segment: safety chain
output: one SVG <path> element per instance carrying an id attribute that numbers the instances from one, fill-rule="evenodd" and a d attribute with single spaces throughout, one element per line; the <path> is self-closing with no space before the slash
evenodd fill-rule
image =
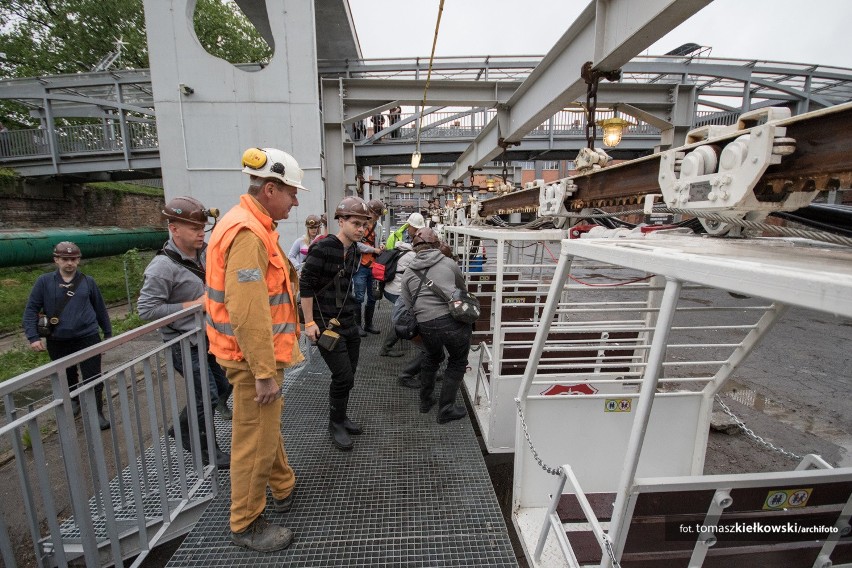
<path id="1" fill-rule="evenodd" d="M 518 414 L 523 428 L 524 434 L 533 456 L 536 461 L 543 470 L 548 473 L 555 476 L 559 476 L 563 473 L 562 467 L 554 468 L 545 464 L 539 456 L 531 440 L 525 420 L 521 405 L 521 402 L 519 398 L 514 398 L 518 410 Z"/>
<path id="2" fill-rule="evenodd" d="M 585 81 L 587 85 L 586 107 L 587 115 L 587 121 L 585 127 L 587 145 L 590 150 L 594 150 L 594 141 L 596 134 L 596 128 L 595 117 L 597 102 L 597 90 L 600 79 L 604 78 L 610 81 L 614 81 L 619 79 L 621 75 L 621 70 L 607 71 L 599 71 L 592 68 L 593 63 L 590 61 L 586 61 L 581 68 L 581 76 Z"/>
<path id="3" fill-rule="evenodd" d="M 446 191 L 455 192 L 465 188 L 455 185 L 426 184 L 422 181 L 418 183 L 406 182 L 399 182 L 395 180 L 365 180 L 362 182 L 366 185 L 375 186 L 382 188 L 406 188 L 411 189 L 415 188 L 424 189 L 437 189 Z"/>
<path id="4" fill-rule="evenodd" d="M 521 142 L 511 142 L 507 141 L 502 137 L 498 137 L 498 145 L 502 150 L 502 157 L 501 157 L 503 164 L 501 175 L 504 184 L 508 184 L 508 164 L 509 162 L 507 153 L 507 149 L 511 146 L 519 146 Z"/>
<path id="5" fill-rule="evenodd" d="M 614 568 L 621 568 L 621 566 L 617 559 L 616 559 L 614 550 L 611 541 L 606 533 L 602 535 L 602 536 L 606 551 L 611 561 Z"/>
<path id="6" fill-rule="evenodd" d="M 471 192 L 479 190 L 478 185 L 475 189 L 474 184 L 474 179 L 477 171 L 481 171 L 483 168 L 476 168 L 472 165 L 468 165 L 469 180 L 470 186 L 469 184 L 468 188 Z"/>
<path id="7" fill-rule="evenodd" d="M 714 397 L 724 411 L 746 435 L 765 447 L 771 450 L 795 460 L 802 461 L 802 456 L 776 446 L 763 438 L 747 427 L 743 421 L 735 415 L 731 410 L 723 401 L 719 394 Z"/>
<path id="8" fill-rule="evenodd" d="M 545 472 L 555 476 L 560 476 L 564 474 L 562 467 L 554 468 L 545 464 L 539 455 L 531 440 L 526 423 L 519 398 L 514 398 L 517 407 L 519 417 L 524 433 L 526 440 L 534 458 L 538 464 Z M 614 567 L 615 568 L 621 568 L 619 563 L 616 558 L 614 550 L 607 534 L 603 534 L 603 539 L 606 551 Z"/>

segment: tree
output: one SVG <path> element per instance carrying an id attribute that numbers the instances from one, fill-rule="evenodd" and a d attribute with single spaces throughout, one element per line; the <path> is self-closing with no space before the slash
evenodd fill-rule
<path id="1" fill-rule="evenodd" d="M 233 63 L 268 63 L 273 51 L 245 16 L 233 0 L 198 0 L 194 17 L 194 26 L 200 42 L 210 54 Z"/>
<path id="2" fill-rule="evenodd" d="M 0 54 L 0 78 L 30 77 L 91 71 L 121 45 L 121 52 L 111 68 L 135 69 L 148 67 L 147 41 L 142 0 L 0 0 Z M 266 63 L 271 55 L 271 50 L 233 0 L 197 0 L 194 24 L 198 39 L 209 53 L 233 63 Z M 16 117 L 24 116 L 15 112 Z"/>
<path id="3" fill-rule="evenodd" d="M 148 66 L 144 16 L 141 0 L 0 0 L 0 51 L 6 54 L 5 60 L 0 63 L 0 73 L 4 78 L 73 73 L 90 71 L 106 56 L 113 51 L 117 40 L 124 42 L 120 64 L 123 68 L 144 68 Z"/>

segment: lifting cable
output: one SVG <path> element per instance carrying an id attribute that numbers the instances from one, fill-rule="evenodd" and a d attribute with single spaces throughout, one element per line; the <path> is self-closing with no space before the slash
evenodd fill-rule
<path id="1" fill-rule="evenodd" d="M 439 31 L 443 8 L 444 4 L 444 0 L 440 0 L 438 13 L 433 40 L 424 90 L 422 102 L 417 120 L 416 133 L 415 152 L 419 153 L 420 145 L 420 138 L 423 114 L 427 99 L 427 94 L 430 84 L 438 35 Z M 414 162 L 411 166 L 414 167 Z"/>

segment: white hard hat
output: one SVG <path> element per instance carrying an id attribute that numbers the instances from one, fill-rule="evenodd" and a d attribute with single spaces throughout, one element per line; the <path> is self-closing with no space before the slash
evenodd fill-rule
<path id="1" fill-rule="evenodd" d="M 407 221 L 409 225 L 419 229 L 425 227 L 425 219 L 420 213 L 416 212 L 410 215 Z"/>
<path id="2" fill-rule="evenodd" d="M 244 153 L 242 159 L 243 173 L 262 178 L 275 178 L 286 184 L 302 190 L 309 191 L 302 184 L 304 173 L 295 159 L 290 154 L 274 148 L 249 148 Z"/>

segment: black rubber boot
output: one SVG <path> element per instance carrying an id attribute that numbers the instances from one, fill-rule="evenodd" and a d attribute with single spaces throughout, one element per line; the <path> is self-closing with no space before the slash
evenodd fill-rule
<path id="1" fill-rule="evenodd" d="M 424 355 L 422 351 L 418 349 L 415 356 L 401 372 L 398 378 L 398 383 L 399 385 L 407 388 L 418 389 L 420 388 L 420 381 L 419 377 L 421 370 Z"/>
<path id="2" fill-rule="evenodd" d="M 405 353 L 401 350 L 395 351 L 391 351 L 398 341 L 398 338 L 394 329 L 391 329 L 386 333 L 382 347 L 380 351 L 380 356 L 395 357 L 400 357 Z"/>
<path id="3" fill-rule="evenodd" d="M 333 444 L 339 449 L 343 451 L 350 451 L 354 445 L 345 426 L 348 397 L 347 398 L 335 399 L 330 398 L 329 403 L 330 414 L 329 425 L 329 430 Z"/>
<path id="4" fill-rule="evenodd" d="M 180 413 L 178 421 L 182 439 L 182 445 L 185 451 L 190 452 L 191 450 L 191 440 L 190 438 L 188 416 L 186 407 Z M 170 427 L 168 431 L 168 435 L 173 438 L 176 438 L 174 427 Z"/>
<path id="5" fill-rule="evenodd" d="M 216 460 L 215 465 L 220 469 L 230 469 L 230 463 L 231 459 L 231 455 L 223 451 L 220 447 L 216 439 L 215 444 Z M 206 450 L 206 443 L 205 446 Z"/>
<path id="6" fill-rule="evenodd" d="M 374 304 L 366 304 L 364 312 L 364 331 L 373 334 L 380 334 L 380 330 L 373 327 L 373 322 L 376 305 Z"/>
<path id="7" fill-rule="evenodd" d="M 220 416 L 225 420 L 229 421 L 232 420 L 233 416 L 231 409 L 227 405 L 227 398 L 219 398 L 215 410 L 219 412 Z"/>
<path id="8" fill-rule="evenodd" d="M 359 304 L 356 308 L 355 319 L 355 323 L 358 329 L 359 336 L 366 337 L 367 335 L 362 326 L 362 320 L 361 307 Z"/>
<path id="9" fill-rule="evenodd" d="M 95 391 L 97 414 L 99 423 L 99 427 L 102 431 L 110 428 L 111 426 L 110 422 L 106 418 L 103 413 L 104 402 L 103 393 L 103 388 L 102 384 L 100 388 L 95 387 Z"/>
<path id="10" fill-rule="evenodd" d="M 420 399 L 420 413 L 428 413 L 437 402 L 433 394 L 435 383 L 435 372 L 428 372 L 424 370 L 421 370 L 419 379 L 420 385 L 419 397 Z"/>
<path id="11" fill-rule="evenodd" d="M 456 377 L 450 376 L 445 373 L 439 399 L 440 409 L 436 420 L 440 424 L 463 418 L 467 415 L 466 407 L 456 405 L 456 397 L 459 386 L 462 380 L 461 376 Z"/>

